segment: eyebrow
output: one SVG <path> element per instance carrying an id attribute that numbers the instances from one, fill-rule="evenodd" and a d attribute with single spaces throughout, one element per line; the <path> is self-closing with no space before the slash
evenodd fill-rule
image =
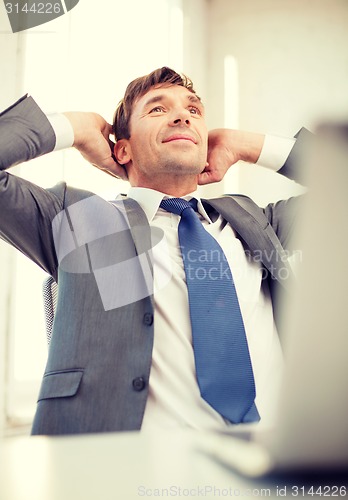
<path id="1" fill-rule="evenodd" d="M 161 94 L 151 98 L 144 104 L 144 108 L 156 103 L 161 102 L 167 99 L 167 97 L 165 94 Z M 200 105 L 201 108 L 205 108 L 201 100 L 196 95 L 192 94 L 193 95 L 188 95 L 187 98 L 190 102 Z"/>
<path id="2" fill-rule="evenodd" d="M 200 98 L 197 96 L 193 94 L 192 95 L 188 95 L 188 99 L 192 102 L 197 103 L 195 104 L 199 104 L 203 107 L 204 107 L 202 102 Z"/>

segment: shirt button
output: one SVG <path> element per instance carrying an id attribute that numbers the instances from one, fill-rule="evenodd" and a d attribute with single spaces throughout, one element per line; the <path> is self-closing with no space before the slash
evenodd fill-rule
<path id="1" fill-rule="evenodd" d="M 151 326 L 153 323 L 153 314 L 151 313 L 145 313 L 143 319 L 144 324 L 147 326 Z"/>
<path id="2" fill-rule="evenodd" d="M 145 388 L 146 384 L 146 382 L 144 378 L 142 377 L 138 377 L 134 379 L 132 383 L 133 387 L 134 390 L 139 392 L 143 390 Z"/>

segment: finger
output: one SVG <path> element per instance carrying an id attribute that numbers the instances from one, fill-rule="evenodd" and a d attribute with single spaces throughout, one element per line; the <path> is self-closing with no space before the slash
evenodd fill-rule
<path id="1" fill-rule="evenodd" d="M 200 185 L 204 185 L 208 184 L 212 182 L 211 177 L 211 173 L 209 172 L 202 172 L 202 173 L 198 175 L 198 184 Z"/>
<path id="2" fill-rule="evenodd" d="M 113 177 L 114 178 L 121 180 L 128 180 L 128 179 L 125 172 L 123 174 L 121 171 L 119 176 L 115 171 L 108 169 L 110 168 L 104 168 L 97 165 L 93 165 L 99 170 Z"/>
<path id="3" fill-rule="evenodd" d="M 108 141 L 109 146 L 112 152 L 114 151 L 114 148 L 116 143 L 112 140 L 109 138 Z"/>
<path id="4" fill-rule="evenodd" d="M 223 179 L 223 176 L 220 170 L 215 168 L 214 169 L 208 168 L 210 169 L 205 169 L 198 177 L 198 183 L 202 185 L 204 184 L 208 184 L 212 183 L 219 182 Z"/>
<path id="5" fill-rule="evenodd" d="M 102 131 L 104 136 L 107 137 L 113 134 L 113 132 L 112 125 L 108 123 L 105 123 L 104 127 Z"/>
<path id="6" fill-rule="evenodd" d="M 110 175 L 115 178 L 120 179 L 120 177 L 114 173 L 107 169 L 102 167 L 95 164 L 91 164 L 99 170 L 108 174 L 109 175 Z"/>
<path id="7" fill-rule="evenodd" d="M 127 174 L 127 172 L 125 168 L 116 163 L 110 158 L 111 159 L 105 160 L 101 166 L 102 169 L 108 173 L 113 176 L 121 179 L 126 180 L 128 179 Z"/>

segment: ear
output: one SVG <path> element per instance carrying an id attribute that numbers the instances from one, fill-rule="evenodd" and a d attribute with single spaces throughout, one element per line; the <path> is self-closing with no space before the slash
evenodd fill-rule
<path id="1" fill-rule="evenodd" d="M 129 142 L 125 139 L 120 139 L 122 140 L 117 141 L 114 147 L 114 154 L 117 160 L 121 165 L 125 165 L 131 161 L 131 157 L 130 150 L 131 150 Z"/>

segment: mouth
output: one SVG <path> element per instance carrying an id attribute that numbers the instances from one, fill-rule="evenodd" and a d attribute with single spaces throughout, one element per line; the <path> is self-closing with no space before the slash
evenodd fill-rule
<path id="1" fill-rule="evenodd" d="M 165 143 L 179 141 L 188 141 L 194 143 L 192 144 L 197 144 L 197 142 L 195 138 L 189 135 L 185 134 L 175 134 L 168 137 L 161 142 Z"/>

